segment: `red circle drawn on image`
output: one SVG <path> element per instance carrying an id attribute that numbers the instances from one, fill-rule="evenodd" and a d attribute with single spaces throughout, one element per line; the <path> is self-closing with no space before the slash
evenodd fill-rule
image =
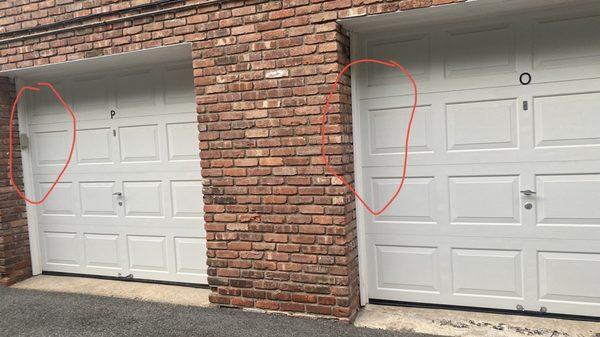
<path id="1" fill-rule="evenodd" d="M 337 178 L 349 189 L 371 214 L 376 215 L 382 214 L 394 201 L 400 193 L 404 184 L 407 170 L 408 154 L 410 135 L 418 100 L 418 92 L 416 83 L 411 73 L 405 67 L 394 61 L 386 61 L 375 59 L 366 59 L 358 59 L 351 62 L 344 67 L 337 76 L 335 81 L 325 103 L 323 110 L 323 115 L 321 127 L 321 151 L 323 160 L 329 173 Z M 327 119 L 327 114 L 329 110 L 331 100 L 341 78 L 352 66 L 360 63 L 373 63 L 383 65 L 388 67 L 397 68 L 407 77 L 413 89 L 414 97 L 410 117 L 405 136 L 404 145 L 405 150 L 404 155 L 404 159 L 401 180 L 395 192 L 392 196 L 382 208 L 378 210 L 373 210 L 355 189 L 341 176 L 336 173 L 329 163 L 329 160 L 325 150 L 326 140 L 326 134 L 325 130 Z"/>
<path id="2" fill-rule="evenodd" d="M 77 123 L 75 114 L 52 84 L 45 82 L 41 82 L 37 85 L 49 88 L 54 95 L 71 116 L 73 124 L 73 135 L 68 157 L 62 169 L 54 181 L 49 189 L 40 200 L 30 200 L 20 189 L 14 180 L 13 163 L 13 121 L 17 105 L 25 91 L 39 92 L 40 88 L 29 86 L 22 87 L 17 94 L 11 109 L 9 124 L 9 177 L 11 184 L 20 197 L 30 204 L 36 205 L 43 204 L 56 186 L 65 172 L 71 160 L 74 150 L 76 138 Z"/>

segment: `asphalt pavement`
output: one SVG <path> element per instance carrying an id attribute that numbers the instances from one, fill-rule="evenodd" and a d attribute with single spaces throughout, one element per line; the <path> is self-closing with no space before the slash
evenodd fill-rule
<path id="1" fill-rule="evenodd" d="M 269 314 L 248 312 L 236 309 L 191 307 L 87 295 L 56 293 L 6 288 L 0 288 L 0 336 L 13 337 L 21 336 L 42 337 L 58 336 L 62 337 L 113 336 L 137 336 L 150 337 L 154 336 L 211 337 L 268 337 L 275 336 L 294 337 L 299 336 L 324 337 L 427 337 L 425 335 L 408 332 L 404 333 L 355 327 L 349 324 L 331 320 L 299 318 Z"/>

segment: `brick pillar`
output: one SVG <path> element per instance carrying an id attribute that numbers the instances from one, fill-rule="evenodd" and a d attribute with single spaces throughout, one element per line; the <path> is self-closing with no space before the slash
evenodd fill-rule
<path id="1" fill-rule="evenodd" d="M 209 282 L 212 291 L 211 302 L 221 305 L 332 316 L 351 321 L 359 307 L 355 206 L 353 195 L 325 170 L 320 147 L 320 128 L 323 105 L 337 74 L 348 61 L 348 39 L 336 24 L 334 13 L 326 18 L 332 22 L 310 26 L 299 21 L 294 29 L 281 29 L 281 22 L 273 19 L 237 31 L 235 36 L 227 28 L 209 35 L 205 41 L 194 44 L 194 69 L 200 128 L 200 143 L 203 175 Z M 352 129 L 349 78 L 345 78 L 333 100 L 329 113 L 327 150 L 332 166 L 352 184 L 353 177 Z M 250 15 L 246 20 L 262 20 L 263 14 L 252 14 L 281 8 L 281 2 L 265 2 L 233 11 L 224 8 L 219 14 L 224 17 Z M 272 18 L 288 13 L 283 10 Z"/>
<path id="2" fill-rule="evenodd" d="M 15 84 L 7 78 L 0 78 L 0 199 L 0 285 L 7 286 L 31 276 L 31 264 L 25 202 L 21 200 L 12 187 L 9 180 L 8 160 L 9 142 L 9 123 L 10 111 L 15 95 Z M 15 141 L 13 158 L 15 159 L 14 167 L 15 177 L 19 186 L 23 189 L 21 156 L 19 144 L 18 125 L 15 118 L 15 127 L 12 132 Z"/>

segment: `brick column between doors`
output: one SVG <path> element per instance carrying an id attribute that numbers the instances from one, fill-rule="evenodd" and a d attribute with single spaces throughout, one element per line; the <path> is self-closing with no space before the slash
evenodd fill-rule
<path id="1" fill-rule="evenodd" d="M 213 292 L 211 302 L 223 305 L 331 316 L 351 321 L 359 308 L 359 295 L 355 208 L 354 197 L 342 183 L 328 173 L 321 158 L 320 133 L 323 104 L 338 73 L 349 60 L 349 39 L 335 22 L 336 12 L 327 13 L 327 24 L 301 26 L 303 35 L 293 36 L 285 29 L 278 29 L 282 24 L 279 17 L 292 15 L 294 10 L 281 10 L 281 3 L 274 2 L 241 8 L 226 14 L 245 16 L 273 7 L 270 19 L 258 25 L 259 34 L 252 29 L 234 37 L 219 37 L 194 45 L 194 68 L 200 126 L 200 141 L 205 202 L 209 283 Z M 333 98 L 327 125 L 329 161 L 337 172 L 353 183 L 352 127 L 349 78 L 345 77 Z M 258 50 L 250 53 L 250 47 Z"/>

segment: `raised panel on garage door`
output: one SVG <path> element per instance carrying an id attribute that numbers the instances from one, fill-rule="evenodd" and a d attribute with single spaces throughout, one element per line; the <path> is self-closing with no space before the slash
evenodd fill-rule
<path id="1" fill-rule="evenodd" d="M 597 283 L 600 276 L 600 254 L 596 253 L 556 252 L 550 252 L 540 251 L 538 254 L 538 259 L 540 274 L 540 297 L 541 301 L 574 303 L 581 302 L 594 304 L 600 306 L 600 288 Z"/>
<path id="2" fill-rule="evenodd" d="M 408 152 L 407 176 L 401 193 L 385 212 L 376 216 L 364 210 L 358 213 L 364 239 L 359 247 L 363 251 L 368 297 L 373 299 L 511 309 L 595 316 L 600 316 L 600 296 L 597 290 L 600 277 L 600 214 L 597 205 L 600 198 L 600 69 L 595 61 L 600 53 L 600 44 L 593 42 L 600 32 L 600 7 L 584 14 L 580 11 L 544 11 L 458 24 L 369 33 L 360 36 L 360 56 L 396 60 L 414 72 L 420 91 Z M 380 209 L 394 193 L 402 177 L 405 134 L 413 100 L 412 93 L 401 73 L 372 64 L 357 70 L 359 105 L 354 114 L 357 132 L 359 191 L 372 208 Z M 518 83 L 521 72 L 530 72 L 534 80 L 527 87 Z"/>
<path id="3" fill-rule="evenodd" d="M 579 11 L 571 15 L 550 17 L 542 15 L 536 15 L 533 19 L 532 29 L 533 33 L 532 40 L 532 55 L 533 69 L 539 82 L 574 79 L 597 78 L 600 72 L 598 65 L 600 61 L 600 50 L 597 39 L 600 29 L 600 16 L 595 9 Z"/>
<path id="4" fill-rule="evenodd" d="M 71 83 L 61 86 L 79 121 L 74 156 L 69 168 L 46 202 L 36 208 L 43 256 L 42 270 L 112 276 L 131 276 L 135 278 L 194 283 L 206 283 L 206 234 L 204 230 L 202 184 L 199 159 L 198 132 L 191 64 L 170 64 L 75 77 Z M 66 160 L 72 133 L 70 118 L 47 97 L 41 96 L 27 101 L 28 125 L 32 139 L 30 152 L 36 197 L 40 197 L 47 191 Z M 57 78 L 55 83 L 68 83 Z"/>

